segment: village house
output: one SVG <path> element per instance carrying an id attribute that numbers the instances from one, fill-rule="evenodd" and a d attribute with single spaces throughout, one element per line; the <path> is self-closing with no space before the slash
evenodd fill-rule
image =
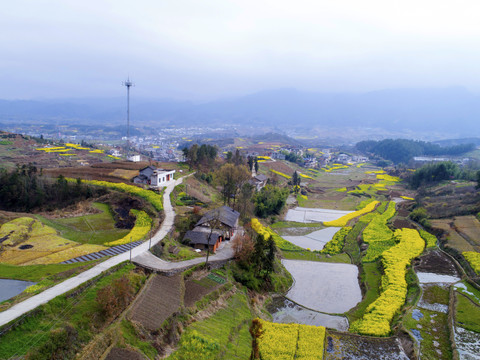
<path id="1" fill-rule="evenodd" d="M 160 187 L 166 186 L 174 180 L 174 176 L 175 170 L 171 170 L 159 169 L 153 166 L 149 166 L 140 170 L 139 176 L 134 177 L 133 181 L 137 184 L 146 184 L 151 186 Z"/>
<path id="2" fill-rule="evenodd" d="M 272 153 L 271 157 L 273 158 L 271 159 L 281 160 L 285 160 L 286 156 L 284 153 L 278 152 L 273 152 L 275 153 Z"/>
<path id="3" fill-rule="evenodd" d="M 227 206 L 223 206 L 221 207 L 207 212 L 199 221 L 193 230 L 187 232 L 184 237 L 183 242 L 188 243 L 195 248 L 203 250 L 210 248 L 210 251 L 215 252 L 220 244 L 225 240 L 230 240 L 234 235 L 235 231 L 238 226 L 238 222 L 240 213 Z"/>
<path id="4" fill-rule="evenodd" d="M 257 174 L 259 175 L 254 175 L 249 181 L 250 184 L 255 187 L 257 191 L 260 191 L 266 184 L 268 179 L 267 176 L 266 176 L 262 174 Z"/>

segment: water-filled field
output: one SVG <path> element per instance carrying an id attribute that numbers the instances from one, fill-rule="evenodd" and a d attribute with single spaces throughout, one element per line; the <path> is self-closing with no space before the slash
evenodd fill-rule
<path id="1" fill-rule="evenodd" d="M 310 309 L 322 312 L 336 314 L 344 313 L 354 307 L 362 298 L 360 287 L 358 281 L 358 269 L 355 265 L 339 263 L 328 263 L 294 260 L 282 260 L 283 264 L 292 275 L 295 281 L 294 284 L 287 294 L 287 297 L 297 303 Z"/>
<path id="2" fill-rule="evenodd" d="M 342 316 L 332 315 L 321 313 L 307 309 L 283 297 L 278 297 L 273 299 L 272 303 L 269 305 L 268 309 L 272 315 L 273 322 L 280 323 L 294 323 L 318 326 L 322 326 L 340 331 L 348 331 L 348 320 Z"/>
<path id="3" fill-rule="evenodd" d="M 0 302 L 1 302 L 17 295 L 22 292 L 28 287 L 36 283 L 33 282 L 23 281 L 18 280 L 0 279 Z"/>
<path id="4" fill-rule="evenodd" d="M 312 250 L 322 250 L 326 243 L 330 241 L 333 237 L 341 228 L 339 227 L 330 227 L 316 231 L 300 236 L 283 236 L 284 239 L 296 245 L 306 249 L 308 248 Z"/>
<path id="5" fill-rule="evenodd" d="M 285 221 L 290 221 L 304 223 L 310 223 L 331 221 L 336 220 L 347 214 L 351 213 L 353 211 L 347 211 L 327 209 L 312 208 L 308 208 L 296 207 L 298 208 L 288 210 L 288 211 L 285 217 Z"/>

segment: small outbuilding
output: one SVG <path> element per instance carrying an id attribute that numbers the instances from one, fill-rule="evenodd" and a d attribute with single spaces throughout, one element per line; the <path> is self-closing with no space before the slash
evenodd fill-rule
<path id="1" fill-rule="evenodd" d="M 188 243 L 196 249 L 205 250 L 209 248 L 212 253 L 215 253 L 218 247 L 222 242 L 224 238 L 223 236 L 223 232 L 219 230 L 211 230 L 210 228 L 201 226 L 196 226 L 193 230 L 189 231 L 185 234 L 183 242 Z"/>

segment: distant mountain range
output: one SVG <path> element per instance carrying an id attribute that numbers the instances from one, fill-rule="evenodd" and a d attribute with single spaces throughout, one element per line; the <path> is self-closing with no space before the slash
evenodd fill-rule
<path id="1" fill-rule="evenodd" d="M 279 128 L 312 127 L 326 127 L 335 128 L 350 127 L 379 128 L 391 131 L 419 131 L 423 132 L 438 131 L 464 136 L 480 136 L 480 127 L 477 122 L 480 117 L 480 97 L 462 88 L 455 87 L 442 89 L 400 89 L 377 91 L 360 94 L 345 93 L 341 94 L 304 92 L 291 89 L 270 90 L 226 100 L 221 100 L 200 104 L 184 101 L 138 99 L 132 96 L 131 119 L 137 124 L 154 125 L 216 125 L 233 124 L 251 126 L 266 126 Z M 74 99 L 10 101 L 0 100 L 0 123 L 19 122 L 71 122 L 87 124 L 122 124 L 126 118 L 126 102 L 124 98 L 112 99 Z"/>

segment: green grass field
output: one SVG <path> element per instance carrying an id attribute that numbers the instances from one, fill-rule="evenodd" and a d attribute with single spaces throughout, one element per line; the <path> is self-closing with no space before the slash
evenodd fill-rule
<path id="1" fill-rule="evenodd" d="M 115 228 L 115 221 L 108 205 L 94 202 L 93 206 L 103 212 L 96 214 L 66 218 L 50 219 L 37 215 L 37 218 L 45 224 L 52 227 L 58 231 L 62 237 L 74 241 L 85 244 L 97 244 L 99 245 L 122 238 L 128 234 L 130 230 L 126 229 L 119 229 Z"/>
<path id="2" fill-rule="evenodd" d="M 294 260 L 317 261 L 322 262 L 326 262 L 345 263 L 350 264 L 351 262 L 350 258 L 347 254 L 343 253 L 331 256 L 327 256 L 326 254 L 320 254 L 306 250 L 302 251 L 295 251 L 281 250 L 282 254 L 285 259 Z"/>
<path id="3" fill-rule="evenodd" d="M 476 304 L 468 297 L 456 292 L 456 301 L 457 299 L 456 308 L 456 321 L 457 325 L 464 328 L 475 332 L 480 333 L 480 305 Z"/>

